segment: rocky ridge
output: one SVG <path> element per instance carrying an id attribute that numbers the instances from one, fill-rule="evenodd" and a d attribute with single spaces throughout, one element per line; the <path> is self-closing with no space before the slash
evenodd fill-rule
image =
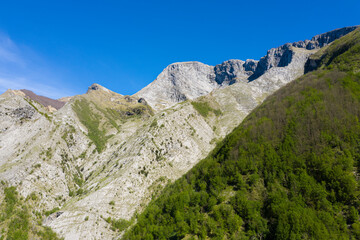
<path id="1" fill-rule="evenodd" d="M 265 56 L 258 61 L 250 59 L 245 61 L 239 60 L 229 60 L 215 66 L 211 66 L 197 62 L 188 62 L 171 64 L 150 84 L 134 95 L 145 98 L 153 109 L 157 110 L 161 110 L 188 99 L 192 100 L 200 96 L 206 95 L 213 90 L 239 82 L 253 81 L 270 69 L 274 67 L 285 67 L 291 62 L 293 55 L 292 47 L 301 48 L 308 50 L 318 49 L 329 44 L 339 38 L 356 29 L 356 26 L 352 26 L 334 30 L 323 34 L 317 35 L 308 40 L 285 44 L 279 47 L 270 49 Z"/>
<path id="2" fill-rule="evenodd" d="M 293 53 L 291 50 L 291 47 L 303 48 L 309 50 L 318 49 L 329 44 L 335 40 L 343 36 L 356 29 L 357 25 L 352 27 L 347 27 L 338 29 L 312 37 L 311 40 L 306 40 L 293 43 L 288 43 L 283 45 L 279 47 L 270 49 L 265 56 L 260 59 L 255 71 L 253 75 L 249 77 L 249 80 L 253 80 L 257 78 L 263 74 L 269 69 L 273 67 L 283 67 L 288 65 L 291 61 Z"/>
<path id="3" fill-rule="evenodd" d="M 38 95 L 31 91 L 30 90 L 22 89 L 21 92 L 24 93 L 26 97 L 30 99 L 39 103 L 45 107 L 48 107 L 54 111 L 58 110 L 59 109 L 65 105 L 65 103 L 61 101 Z"/>

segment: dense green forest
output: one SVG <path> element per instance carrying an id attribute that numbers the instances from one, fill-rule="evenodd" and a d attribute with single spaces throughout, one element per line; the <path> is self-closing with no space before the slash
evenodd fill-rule
<path id="1" fill-rule="evenodd" d="M 123 239 L 204 239 L 208 238 L 221 239 L 360 239 L 360 226 L 359 217 L 360 201 L 359 197 L 360 137 L 360 30 L 358 29 L 323 49 L 318 57 L 318 70 L 308 73 L 279 90 L 254 111 L 207 157 L 180 179 L 166 188 L 158 199 L 152 201 L 143 213 L 138 216 L 137 223 L 124 235 Z"/>

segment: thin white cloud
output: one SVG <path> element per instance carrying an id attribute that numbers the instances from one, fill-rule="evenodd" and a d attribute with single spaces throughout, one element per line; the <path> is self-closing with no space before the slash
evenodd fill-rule
<path id="1" fill-rule="evenodd" d="M 16 45 L 8 36 L 2 33 L 0 33 L 0 61 L 5 62 L 9 62 L 14 63 L 20 65 L 24 65 L 24 62 L 21 57 L 20 54 L 19 48 Z"/>
<path id="2" fill-rule="evenodd" d="M 56 74 L 51 72 L 51 66 L 34 51 L 25 46 L 19 46 L 7 35 L 0 32 L 0 94 L 8 89 L 28 89 L 38 94 L 53 98 L 58 98 L 66 96 L 73 95 L 72 92 L 62 85 Z"/>

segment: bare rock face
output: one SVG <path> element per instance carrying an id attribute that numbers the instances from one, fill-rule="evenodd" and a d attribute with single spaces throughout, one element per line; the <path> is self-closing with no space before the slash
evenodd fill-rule
<path id="1" fill-rule="evenodd" d="M 268 70 L 273 67 L 284 67 L 288 65 L 292 60 L 293 52 L 291 49 L 292 46 L 298 48 L 304 48 L 308 50 L 318 49 L 329 44 L 335 40 L 343 36 L 356 29 L 357 25 L 352 27 L 347 27 L 339 29 L 334 30 L 326 33 L 314 36 L 311 40 L 300 41 L 291 44 L 289 43 L 283 45 L 279 47 L 270 49 L 265 56 L 260 59 L 255 71 L 253 75 L 250 76 L 249 80 L 254 80 L 262 75 Z"/>
<path id="2" fill-rule="evenodd" d="M 296 42 L 292 44 L 294 47 L 301 48 L 305 48 L 309 50 L 321 48 L 327 45 L 337 39 L 355 30 L 358 26 L 353 26 L 349 27 L 346 27 L 338 29 L 332 30 L 332 31 L 321 34 L 315 36 L 310 40 L 308 40 Z"/>
<path id="3" fill-rule="evenodd" d="M 258 61 L 253 60 L 249 59 L 251 60 L 246 60 L 245 62 L 241 60 L 229 60 L 222 63 L 214 67 L 215 75 L 215 79 L 216 83 L 222 86 L 231 85 L 241 80 L 246 81 L 254 72 L 258 63 Z"/>
<path id="4" fill-rule="evenodd" d="M 35 111 L 32 107 L 28 106 L 24 106 L 26 107 L 20 107 L 13 110 L 11 115 L 16 118 L 19 119 L 31 119 L 35 113 Z"/>
<path id="5" fill-rule="evenodd" d="M 175 63 L 170 65 L 158 76 L 156 80 L 134 95 L 138 97 L 144 98 L 153 109 L 160 110 L 170 107 L 178 103 L 189 99 L 191 100 L 207 94 L 216 89 L 233 84 L 236 82 L 243 80 L 247 81 L 248 77 L 252 75 L 257 65 L 257 61 L 253 60 L 248 60 L 244 61 L 240 60 L 228 60 L 214 67 L 198 62 L 189 62 Z"/>
<path id="6" fill-rule="evenodd" d="M 163 109 L 188 99 L 192 99 L 209 93 L 218 86 L 215 80 L 215 75 L 213 69 L 213 67 L 199 62 L 183 62 L 181 63 L 175 63 L 170 65 L 166 68 L 163 71 L 156 79 L 156 80 L 140 91 L 136 95 L 144 99 L 155 109 Z"/>
<path id="7" fill-rule="evenodd" d="M 291 61 L 293 53 L 291 49 L 291 44 L 288 43 L 277 48 L 273 48 L 269 50 L 268 49 L 267 55 L 261 58 L 259 62 L 253 75 L 251 76 L 250 76 L 249 80 L 253 80 L 257 78 L 263 74 L 268 70 L 273 67 L 284 67 L 288 65 Z"/>

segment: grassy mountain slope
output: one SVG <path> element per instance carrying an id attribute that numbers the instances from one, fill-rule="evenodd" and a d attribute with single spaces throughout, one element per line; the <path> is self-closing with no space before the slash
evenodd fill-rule
<path id="1" fill-rule="evenodd" d="M 350 35 L 336 41 L 323 51 L 317 66 L 319 70 L 309 73 L 276 92 L 251 114 L 205 159 L 175 183 L 167 187 L 157 200 L 152 201 L 129 232 L 125 234 L 124 239 L 203 239 L 207 238 L 226 239 L 360 239 L 359 213 L 360 205 L 359 177 L 360 157 L 360 79 L 359 66 L 360 60 L 359 43 L 360 37 L 359 29 Z"/>
<path id="2" fill-rule="evenodd" d="M 121 126 L 125 121 L 136 117 L 140 118 L 143 117 L 147 118 L 154 114 L 151 108 L 148 104 L 141 103 L 134 97 L 121 95 L 101 87 L 101 90 L 91 90 L 86 94 L 76 97 L 73 101 L 73 109 L 77 115 L 80 121 L 88 130 L 88 136 L 96 146 L 96 150 L 100 153 L 104 150 L 107 140 L 117 133 L 121 131 Z"/>

